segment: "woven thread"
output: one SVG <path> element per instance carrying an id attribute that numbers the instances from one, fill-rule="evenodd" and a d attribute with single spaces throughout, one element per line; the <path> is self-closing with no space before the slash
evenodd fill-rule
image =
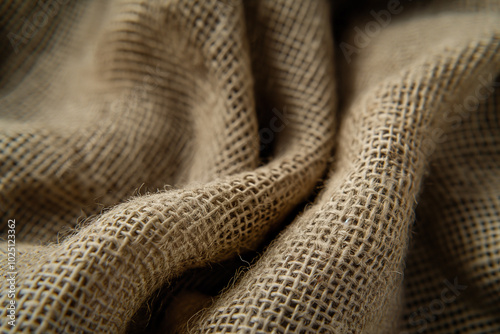
<path id="1" fill-rule="evenodd" d="M 351 23 L 332 33 L 332 22 L 347 3 L 332 5 L 325 1 L 111 1 L 52 1 L 50 11 L 39 3 L 16 1 L 0 6 L 0 30 L 5 37 L 12 32 L 25 39 L 14 46 L 11 37 L 0 42 L 0 220 L 16 219 L 17 261 L 16 328 L 7 323 L 8 294 L 0 290 L 0 331 L 39 333 L 122 333 L 130 330 L 141 310 L 160 317 L 163 330 L 174 332 L 231 333 L 400 333 L 499 332 L 498 242 L 500 142 L 498 76 L 500 72 L 500 24 L 497 1 L 430 1 L 422 5 L 401 1 L 400 10 L 389 12 L 390 2 L 366 1 L 366 13 L 351 13 Z M 194 290 L 218 272 L 204 269 L 260 247 L 287 220 L 291 221 L 247 270 L 215 297 Z M 177 286 L 180 291 L 166 294 L 162 309 L 147 309 L 158 290 Z M 367 35 L 369 23 L 378 22 L 375 14 L 385 10 L 391 21 L 382 29 Z M 334 35 L 358 50 L 348 59 L 340 48 L 335 49 Z M 39 29 L 28 37 L 23 34 L 23 22 L 39 22 Z M 7 268 L 6 242 L 1 242 L 0 267 Z M 305 199 L 312 201 L 295 217 L 290 217 Z M 41 11 L 48 16 L 44 24 L 35 20 Z M 322 181 L 322 190 L 314 199 L 309 197 Z M 5 238 L 7 229 L 2 223 L 0 232 Z M 358 43 L 365 28 L 365 44 Z"/>

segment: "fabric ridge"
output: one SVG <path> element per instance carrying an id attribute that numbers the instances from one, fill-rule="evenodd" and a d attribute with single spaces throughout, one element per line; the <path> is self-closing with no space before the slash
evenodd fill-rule
<path id="1" fill-rule="evenodd" d="M 500 4 L 497 0 L 443 1 L 380 0 L 353 2 L 266 0 L 130 0 L 96 1 L 52 0 L 6 2 L 0 5 L 0 293 L 0 333 L 500 333 L 500 232 Z"/>

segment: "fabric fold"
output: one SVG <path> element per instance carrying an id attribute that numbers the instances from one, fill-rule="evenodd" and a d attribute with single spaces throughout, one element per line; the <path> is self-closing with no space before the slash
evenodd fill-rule
<path id="1" fill-rule="evenodd" d="M 499 333 L 498 241 L 500 146 L 499 97 L 500 55 L 500 9 L 497 1 L 362 1 L 357 8 L 347 2 L 267 0 L 83 1 L 54 0 L 33 2 L 15 1 L 0 5 L 0 241 L 1 292 L 0 331 L 7 333 L 398 333 Z M 256 255 L 251 266 L 241 255 Z M 15 246 L 7 241 L 15 234 Z"/>

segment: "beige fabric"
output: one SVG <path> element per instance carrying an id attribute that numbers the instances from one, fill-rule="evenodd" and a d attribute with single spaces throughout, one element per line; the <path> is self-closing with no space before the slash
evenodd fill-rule
<path id="1" fill-rule="evenodd" d="M 380 1 L 328 3 L 324 1 L 180 1 L 85 1 L 49 0 L 35 2 L 17 1 L 0 4 L 0 204 L 2 237 L 7 239 L 7 220 L 16 220 L 16 327 L 8 324 L 9 289 L 0 290 L 0 328 L 2 332 L 64 333 L 165 333 L 169 332 L 248 333 L 500 333 L 500 247 L 500 14 L 498 1 Z M 7 241 L 0 242 L 1 286 L 7 287 Z"/>

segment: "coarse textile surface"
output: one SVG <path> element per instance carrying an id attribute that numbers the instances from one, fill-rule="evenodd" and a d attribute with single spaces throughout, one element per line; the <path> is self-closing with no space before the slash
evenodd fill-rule
<path id="1" fill-rule="evenodd" d="M 0 3 L 0 317 L 0 333 L 500 333 L 500 1 L 425 1 L 219 0 L 18 1 Z"/>

